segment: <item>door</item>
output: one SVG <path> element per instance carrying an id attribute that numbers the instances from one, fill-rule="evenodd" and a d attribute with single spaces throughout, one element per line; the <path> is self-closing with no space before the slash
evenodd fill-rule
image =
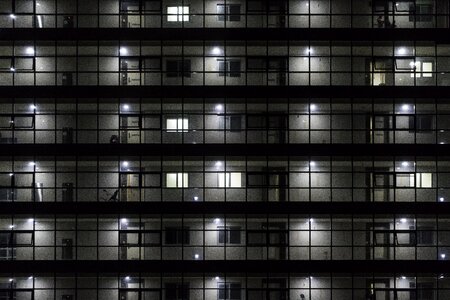
<path id="1" fill-rule="evenodd" d="M 119 234 L 120 254 L 120 260 L 136 260 L 140 258 L 140 253 L 141 239 L 140 241 L 141 229 L 142 229 L 139 222 L 131 222 L 127 223 L 121 223 Z"/>
<path id="2" fill-rule="evenodd" d="M 267 237 L 267 260 L 282 260 L 286 259 L 287 254 L 288 240 L 287 232 L 285 223 L 262 223 L 262 229 L 266 231 Z"/>
<path id="3" fill-rule="evenodd" d="M 121 6 L 121 27 L 126 28 L 140 28 L 141 26 L 141 22 L 140 7 L 139 0 L 135 1 L 122 1 Z"/>
<path id="4" fill-rule="evenodd" d="M 140 174 L 138 173 L 121 173 L 120 175 L 121 191 L 121 196 L 120 200 L 124 202 L 126 202 L 139 201 L 140 181 Z"/>
<path id="5" fill-rule="evenodd" d="M 62 259 L 65 260 L 69 260 L 73 259 L 73 239 L 62 239 Z"/>
<path id="6" fill-rule="evenodd" d="M 366 201 L 377 202 L 389 202 L 393 197 L 394 178 L 394 174 L 390 172 L 388 168 L 379 168 L 375 169 L 369 168 L 366 171 L 366 186 L 368 187 L 366 191 Z"/>
<path id="7" fill-rule="evenodd" d="M 131 58 L 121 58 L 120 64 L 121 76 L 121 80 L 120 84 L 123 85 L 140 85 L 140 63 L 139 59 Z"/>
<path id="8" fill-rule="evenodd" d="M 368 118 L 369 122 L 368 127 L 369 129 L 367 133 L 368 135 L 368 139 L 370 143 L 391 143 L 393 140 L 393 115 L 369 115 Z"/>
<path id="9" fill-rule="evenodd" d="M 120 118 L 121 138 L 120 142 L 123 143 L 137 144 L 140 143 L 140 116 L 132 116 L 122 115 Z"/>
<path id="10" fill-rule="evenodd" d="M 286 201 L 287 176 L 288 178 L 287 172 L 275 171 L 277 172 L 270 172 L 268 175 L 268 190 L 267 194 L 268 198 L 267 201 L 282 202 Z"/>
<path id="11" fill-rule="evenodd" d="M 262 283 L 263 291 L 262 296 L 262 300 L 286 300 L 287 298 L 287 288 L 286 279 L 263 279 Z"/>
<path id="12" fill-rule="evenodd" d="M 271 143 L 282 144 L 286 143 L 287 135 L 287 127 L 288 120 L 287 115 L 281 113 L 279 114 L 272 114 L 268 115 L 268 143 Z"/>
<path id="13" fill-rule="evenodd" d="M 286 27 L 286 5 L 285 1 L 281 0 L 279 1 L 269 1 L 268 6 L 268 27 L 271 28 L 282 28 Z"/>
<path id="14" fill-rule="evenodd" d="M 397 299 L 394 294 L 392 290 L 391 292 L 390 285 L 390 280 L 388 279 L 375 279 L 371 280 L 367 280 L 367 298 L 371 300 L 390 300 Z"/>
<path id="15" fill-rule="evenodd" d="M 267 61 L 267 67 L 268 75 L 267 73 L 268 79 L 267 85 L 271 85 L 282 86 L 286 85 L 287 60 L 287 58 L 285 57 L 269 57 Z"/>
<path id="16" fill-rule="evenodd" d="M 366 253 L 366 259 L 373 260 L 386 260 L 390 258 L 390 250 L 394 243 L 394 234 L 392 230 L 390 230 L 390 223 L 375 223 L 373 224 L 368 224 L 367 227 L 366 238 L 366 242 L 368 245 Z"/>

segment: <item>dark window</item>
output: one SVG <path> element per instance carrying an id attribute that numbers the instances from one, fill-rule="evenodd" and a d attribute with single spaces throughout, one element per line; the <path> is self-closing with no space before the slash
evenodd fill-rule
<path id="1" fill-rule="evenodd" d="M 227 60 L 217 60 L 218 62 L 219 76 L 240 77 L 241 75 L 241 61 L 237 59 L 231 59 Z"/>
<path id="2" fill-rule="evenodd" d="M 240 244 L 241 242 L 241 234 L 240 227 L 230 227 L 218 226 L 219 234 L 219 243 L 222 244 Z"/>
<path id="3" fill-rule="evenodd" d="M 241 8 L 240 4 L 226 4 L 228 5 L 222 4 L 217 4 L 217 7 L 218 21 L 240 21 L 240 14 Z"/>
<path id="4" fill-rule="evenodd" d="M 241 298 L 241 284 L 239 283 L 218 283 L 218 299 L 221 300 L 240 300 Z"/>
<path id="5" fill-rule="evenodd" d="M 433 245 L 435 242 L 434 235 L 435 237 L 435 231 L 431 228 L 423 227 L 419 227 L 417 230 L 417 244 L 420 245 Z"/>
<path id="6" fill-rule="evenodd" d="M 409 7 L 409 21 L 414 23 L 414 19 L 418 22 L 431 22 L 433 19 L 433 5 L 431 4 L 411 4 Z"/>
<path id="7" fill-rule="evenodd" d="M 183 283 L 166 283 L 165 286 L 165 299 L 168 300 L 189 300 L 189 283 L 185 282 Z"/>
<path id="8" fill-rule="evenodd" d="M 143 70 L 154 71 L 160 71 L 161 69 L 161 58 L 157 57 L 145 57 L 147 58 L 143 58 L 141 64 L 142 62 L 142 68 Z"/>
<path id="9" fill-rule="evenodd" d="M 182 244 L 189 245 L 190 243 L 190 232 L 188 227 L 180 228 L 175 228 L 167 227 L 165 231 L 165 244 L 169 245 L 173 245 Z"/>
<path id="10" fill-rule="evenodd" d="M 240 115 L 235 115 L 231 116 L 225 116 L 221 118 L 220 119 L 219 129 L 224 129 L 237 132 L 242 130 L 242 126 L 241 122 L 242 116 Z"/>
<path id="11" fill-rule="evenodd" d="M 186 59 L 182 60 L 167 60 L 166 63 L 166 72 L 167 70 L 166 76 L 169 77 L 191 77 L 191 60 L 189 59 Z"/>

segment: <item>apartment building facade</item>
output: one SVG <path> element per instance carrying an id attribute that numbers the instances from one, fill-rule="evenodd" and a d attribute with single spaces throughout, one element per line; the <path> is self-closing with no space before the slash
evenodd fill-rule
<path id="1" fill-rule="evenodd" d="M 450 93 L 450 3 L 443 0 L 332 0 L 166 0 L 3 0 L 0 9 L 0 299 L 227 300 L 347 300 L 441 300 L 450 298 Z"/>

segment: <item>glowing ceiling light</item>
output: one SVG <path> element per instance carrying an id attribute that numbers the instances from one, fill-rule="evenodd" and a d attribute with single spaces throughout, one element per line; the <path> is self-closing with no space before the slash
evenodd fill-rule
<path id="1" fill-rule="evenodd" d="M 119 50 L 120 55 L 127 55 L 128 53 L 128 49 L 123 47 L 122 46 Z"/>

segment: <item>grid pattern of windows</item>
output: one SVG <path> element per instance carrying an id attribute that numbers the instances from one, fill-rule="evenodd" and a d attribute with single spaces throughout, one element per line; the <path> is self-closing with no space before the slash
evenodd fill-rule
<path id="1" fill-rule="evenodd" d="M 405 156 L 394 158 L 381 156 L 358 158 L 335 156 L 279 156 L 269 159 L 263 156 L 192 157 L 184 160 L 169 156 L 122 157 L 115 160 L 105 159 L 97 160 L 91 157 L 51 157 L 47 156 L 38 158 L 26 157 L 18 157 L 10 161 L 8 157 L 2 157 L 3 168 L 0 174 L 0 201 L 5 202 L 131 202 L 223 202 L 353 202 L 366 203 L 371 202 L 436 203 L 447 202 L 450 197 L 449 160 L 423 156 L 414 158 Z"/>
<path id="2" fill-rule="evenodd" d="M 373 217 L 366 215 L 279 214 L 261 215 L 200 215 L 123 215 L 119 217 L 104 214 L 93 216 L 67 216 L 15 215 L 1 217 L 0 250 L 2 260 L 32 260 L 36 261 L 81 260 L 99 261 L 110 260 L 131 261 L 135 260 L 146 261 L 215 261 L 219 260 L 234 261 L 312 261 L 316 260 L 335 261 L 370 261 L 374 260 L 391 261 L 447 261 L 450 257 L 450 220 L 449 215 L 413 214 L 384 215 L 378 214 Z"/>
<path id="3" fill-rule="evenodd" d="M 0 85 L 11 86 L 151 86 L 317 86 L 395 86 L 399 87 L 414 86 L 448 86 L 450 81 L 450 44 L 433 42 L 369 41 L 350 42 L 308 41 L 294 39 L 273 41 L 262 40 L 232 41 L 189 40 L 177 41 L 124 41 L 120 43 L 116 41 L 38 41 L 32 42 L 20 40 L 5 42 L 0 48 Z"/>

